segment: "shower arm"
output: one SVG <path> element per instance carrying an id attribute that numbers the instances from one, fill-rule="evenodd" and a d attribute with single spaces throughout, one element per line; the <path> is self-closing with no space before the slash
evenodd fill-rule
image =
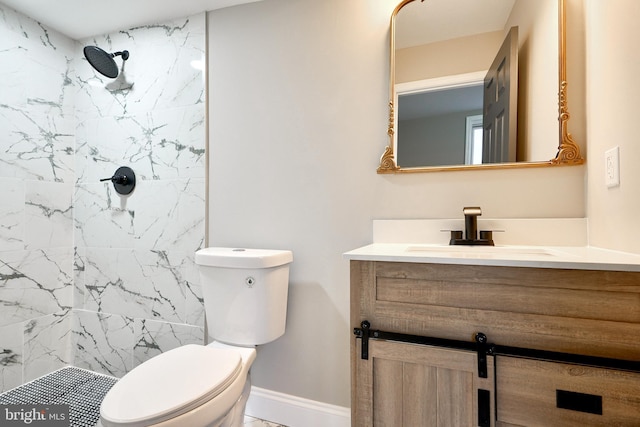
<path id="1" fill-rule="evenodd" d="M 125 62 L 129 57 L 129 52 L 126 50 L 122 51 L 118 51 L 110 54 L 112 58 L 116 57 L 117 56 L 122 56 L 122 58 Z"/>

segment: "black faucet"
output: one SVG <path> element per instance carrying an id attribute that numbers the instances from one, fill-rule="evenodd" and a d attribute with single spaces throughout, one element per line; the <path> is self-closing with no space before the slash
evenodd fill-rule
<path id="1" fill-rule="evenodd" d="M 477 217 L 482 215 L 481 207 L 463 207 L 463 213 L 465 217 L 465 224 L 464 239 L 463 236 L 463 232 L 458 230 L 452 230 L 451 233 L 450 245 L 474 245 L 495 246 L 492 237 L 492 231 L 482 230 L 479 232 L 480 236 L 478 239 Z"/>

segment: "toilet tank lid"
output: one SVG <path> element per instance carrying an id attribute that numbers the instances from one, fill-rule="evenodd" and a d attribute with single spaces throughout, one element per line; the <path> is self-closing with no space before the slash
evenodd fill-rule
<path id="1" fill-rule="evenodd" d="M 198 250 L 195 255 L 195 260 L 196 264 L 205 266 L 235 268 L 265 268 L 281 266 L 292 262 L 293 258 L 292 252 L 287 250 L 256 249 L 240 248 L 212 247 Z"/>

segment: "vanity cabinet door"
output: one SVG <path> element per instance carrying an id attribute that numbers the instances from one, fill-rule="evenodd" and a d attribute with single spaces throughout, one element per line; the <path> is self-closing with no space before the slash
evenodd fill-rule
<path id="1" fill-rule="evenodd" d="M 615 426 L 640 426 L 640 373 L 531 359 L 502 356 L 496 356 L 497 426 L 556 427 Z"/>
<path id="2" fill-rule="evenodd" d="M 352 425 L 364 427 L 439 427 L 494 426 L 494 386 L 493 357 L 488 357 L 488 378 L 478 378 L 477 353 L 468 351 L 371 339 L 369 343 L 369 359 L 363 360 L 358 357 L 356 364 L 357 380 L 362 386 L 358 387 L 357 406 Z M 480 388 L 481 392 L 481 408 L 478 404 Z M 486 422 L 479 422 L 479 418 L 484 418 Z"/>

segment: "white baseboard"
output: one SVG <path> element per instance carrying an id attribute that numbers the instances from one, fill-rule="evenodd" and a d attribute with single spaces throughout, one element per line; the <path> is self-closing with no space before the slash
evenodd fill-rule
<path id="1" fill-rule="evenodd" d="M 270 421 L 290 427 L 350 427 L 350 409 L 343 407 L 324 403 L 252 386 L 246 409 L 246 415 Z"/>

